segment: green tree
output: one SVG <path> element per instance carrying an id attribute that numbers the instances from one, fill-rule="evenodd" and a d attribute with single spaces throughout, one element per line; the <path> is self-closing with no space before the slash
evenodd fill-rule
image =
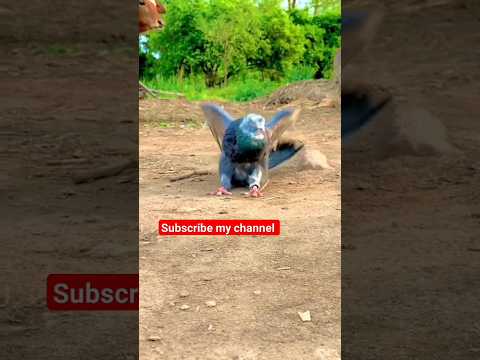
<path id="1" fill-rule="evenodd" d="M 220 68 L 223 73 L 223 82 L 225 86 L 230 75 L 238 72 L 246 68 L 247 60 L 253 54 L 255 54 L 258 48 L 258 40 L 261 35 L 259 16 L 259 11 L 252 0 L 212 0 L 207 16 L 203 21 L 201 25 L 201 29 L 210 45 L 219 56 L 217 63 L 220 63 Z"/>
<path id="2" fill-rule="evenodd" d="M 295 8 L 295 1 L 290 2 L 290 10 L 284 9 L 282 0 L 165 0 L 168 8 L 166 20 L 167 25 L 163 31 L 150 34 L 147 49 L 141 53 L 142 73 L 146 80 L 168 81 L 169 78 L 181 85 L 185 80 L 195 79 L 194 84 L 203 79 L 207 87 L 226 85 L 232 78 L 246 81 L 256 79 L 271 80 L 279 83 L 289 79 L 309 78 L 316 70 L 316 77 L 327 77 L 332 67 L 333 55 L 340 44 L 340 12 L 330 11 L 314 16 L 312 11 Z M 339 5 L 339 0 L 323 0 L 322 4 L 330 3 Z"/>
<path id="3" fill-rule="evenodd" d="M 340 14 L 332 13 L 328 13 L 318 16 L 312 16 L 310 12 L 306 9 L 297 9 L 290 12 L 290 15 L 294 23 L 302 27 L 306 41 L 305 44 L 305 50 L 302 62 L 303 65 L 314 67 L 316 71 L 315 78 L 326 78 L 330 77 L 333 65 L 333 61 L 336 50 L 340 45 L 340 23 L 341 21 Z"/>
<path id="4" fill-rule="evenodd" d="M 278 79 L 295 65 L 301 62 L 305 49 L 304 45 L 305 41 L 304 33 L 301 27 L 293 23 L 287 12 L 282 9 L 280 0 L 263 0 L 259 2 L 259 8 L 261 15 L 261 25 L 262 35 L 259 41 L 259 49 L 257 55 L 253 58 L 253 63 L 261 70 L 263 74 L 267 74 L 271 79 Z"/>
<path id="5" fill-rule="evenodd" d="M 334 12 L 340 14 L 341 10 L 341 1 L 339 0 L 311 0 L 311 7 L 313 8 L 314 16 L 319 16 L 326 13 L 330 12 Z"/>
<path id="6" fill-rule="evenodd" d="M 205 54 L 207 46 L 205 37 L 199 28 L 199 22 L 204 18 L 207 11 L 204 0 L 184 0 L 180 1 L 172 1 L 168 2 L 168 10 L 166 18 L 167 25 L 163 31 L 152 33 L 150 37 L 149 45 L 151 53 L 158 52 L 161 58 L 157 61 L 150 61 L 155 63 L 155 73 L 157 73 L 168 76 L 176 75 L 180 72 L 193 74 L 198 72 L 209 61 Z"/>

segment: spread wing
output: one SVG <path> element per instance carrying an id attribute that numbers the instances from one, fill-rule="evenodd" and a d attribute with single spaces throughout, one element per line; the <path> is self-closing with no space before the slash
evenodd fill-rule
<path id="1" fill-rule="evenodd" d="M 205 104 L 201 106 L 206 117 L 207 123 L 211 131 L 221 150 L 222 148 L 223 138 L 226 130 L 234 120 L 227 112 L 220 107 L 214 104 Z"/>
<path id="2" fill-rule="evenodd" d="M 299 110 L 287 109 L 288 110 L 283 110 L 277 113 L 266 126 L 269 133 L 270 142 L 274 148 L 278 141 L 282 135 L 288 128 L 294 124 L 298 117 L 300 112 Z"/>
<path id="3" fill-rule="evenodd" d="M 348 88 L 348 87 L 342 90 L 342 105 L 341 132 L 342 140 L 351 135 L 363 127 L 376 118 L 379 113 L 389 104 L 392 98 L 390 94 L 382 89 L 366 88 Z"/>

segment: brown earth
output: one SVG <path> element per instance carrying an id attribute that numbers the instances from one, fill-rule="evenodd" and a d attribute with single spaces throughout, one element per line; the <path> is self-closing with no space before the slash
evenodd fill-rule
<path id="1" fill-rule="evenodd" d="M 137 223 L 138 195 L 135 183 L 136 171 L 86 184 L 74 185 L 71 175 L 77 171 L 90 170 L 128 156 L 136 156 L 137 126 L 137 26 L 138 4 L 121 6 L 113 0 L 75 2 L 30 0 L 0 5 L 0 48 L 3 55 L 0 61 L 0 95 L 1 99 L 0 132 L 0 204 L 2 236 L 2 249 L 0 253 L 0 352 L 2 359 L 130 359 L 137 354 L 138 313 L 132 312 L 51 312 L 46 308 L 46 277 L 52 273 L 134 273 L 138 272 Z"/>
<path id="2" fill-rule="evenodd" d="M 389 10 L 370 49 L 349 69 L 342 69 L 342 82 L 361 78 L 386 88 L 394 95 L 395 112 L 387 111 L 376 122 L 388 125 L 399 116 L 408 116 L 432 140 L 438 133 L 428 120 L 431 115 L 444 125 L 449 143 L 459 151 L 413 156 L 400 146 L 395 156 L 379 161 L 372 157 L 372 142 L 365 142 L 354 151 L 344 142 L 342 146 L 342 289 L 342 357 L 352 359 L 478 359 L 478 310 L 479 288 L 478 277 L 479 219 L 479 124 L 478 120 L 480 87 L 478 61 L 480 49 L 466 44 L 479 44 L 478 21 L 478 2 L 455 0 L 438 0 L 401 2 L 389 0 L 383 2 Z M 344 1 L 343 10 L 351 3 L 361 3 L 379 7 L 379 1 Z M 428 111 L 428 116 L 422 111 L 409 111 L 410 106 Z"/>
<path id="3" fill-rule="evenodd" d="M 325 154 L 334 168 L 327 170 L 303 170 L 298 158 L 272 175 L 264 197 L 259 199 L 245 198 L 240 188 L 232 197 L 219 198 L 206 195 L 218 186 L 217 166 L 219 150 L 208 128 L 204 127 L 199 104 L 182 101 L 145 100 L 140 103 L 140 268 L 141 294 L 140 325 L 140 357 L 146 359 L 339 359 L 340 345 L 340 126 L 338 109 L 318 106 L 316 102 L 296 102 L 295 106 L 302 109 L 300 120 L 289 136 L 303 140 L 308 151 L 318 150 Z M 158 237 L 158 219 L 223 219 L 257 219 L 280 218 L 282 227 L 281 236 L 273 238 L 219 237 Z M 250 111 L 271 116 L 275 109 L 264 110 L 261 102 L 250 104 L 224 104 L 227 111 L 237 116 Z M 180 175 L 207 169 L 211 174 L 173 182 L 169 180 Z M 302 322 L 297 312 L 311 312 L 312 322 Z M 216 301 L 216 307 L 207 307 L 205 301 Z M 189 309 L 181 311 L 181 305 L 188 305 Z"/>

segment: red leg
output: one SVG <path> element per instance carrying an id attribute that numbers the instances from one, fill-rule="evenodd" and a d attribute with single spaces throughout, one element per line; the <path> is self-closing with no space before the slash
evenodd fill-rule
<path id="1" fill-rule="evenodd" d="M 255 185 L 251 187 L 249 192 L 247 194 L 248 196 L 258 198 L 263 196 L 263 193 L 261 192 L 259 187 Z"/>
<path id="2" fill-rule="evenodd" d="M 215 191 L 210 193 L 210 195 L 220 196 L 225 195 L 232 195 L 232 192 L 229 191 L 222 186 Z"/>

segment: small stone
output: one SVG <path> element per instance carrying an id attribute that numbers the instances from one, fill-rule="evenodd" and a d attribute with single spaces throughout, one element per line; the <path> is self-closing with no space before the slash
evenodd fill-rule
<path id="1" fill-rule="evenodd" d="M 309 312 L 308 310 L 304 312 L 298 312 L 298 314 L 300 317 L 303 323 L 304 322 L 310 322 L 311 320 L 310 310 Z"/>
<path id="2" fill-rule="evenodd" d="M 179 295 L 180 297 L 184 298 L 189 296 L 190 295 L 189 292 L 184 290 L 185 291 L 181 291 Z"/>
<path id="3" fill-rule="evenodd" d="M 256 295 L 260 295 L 261 293 L 261 291 L 259 290 L 255 290 L 253 293 Z"/>
<path id="4" fill-rule="evenodd" d="M 126 176 L 118 178 L 116 182 L 119 184 L 129 183 L 133 181 L 133 178 L 130 176 Z"/>
<path id="5" fill-rule="evenodd" d="M 321 360 L 328 359 L 340 359 L 339 352 L 338 350 L 332 348 L 318 347 L 315 351 L 314 353 L 315 359 L 319 359 Z"/>
<path id="6" fill-rule="evenodd" d="M 160 341 L 161 339 L 161 338 L 157 336 L 150 336 L 148 339 L 148 341 L 153 341 L 151 342 Z"/>
<path id="7" fill-rule="evenodd" d="M 216 305 L 216 301 L 212 300 L 208 300 L 210 301 L 206 301 L 205 303 L 207 307 L 215 307 Z"/>
<path id="8" fill-rule="evenodd" d="M 180 310 L 184 310 L 183 311 L 190 309 L 190 306 L 185 304 L 180 306 Z"/>
<path id="9" fill-rule="evenodd" d="M 71 189 L 67 189 L 63 191 L 62 194 L 66 196 L 72 196 L 77 194 L 76 191 L 75 191 Z"/>
<path id="10" fill-rule="evenodd" d="M 192 213 L 197 212 L 200 210 L 197 208 L 193 208 L 187 207 L 182 209 L 180 209 L 182 210 L 178 212 L 187 213 Z"/>
<path id="11" fill-rule="evenodd" d="M 211 324 L 209 324 L 208 329 L 208 331 L 212 331 L 213 329 L 213 325 Z"/>

